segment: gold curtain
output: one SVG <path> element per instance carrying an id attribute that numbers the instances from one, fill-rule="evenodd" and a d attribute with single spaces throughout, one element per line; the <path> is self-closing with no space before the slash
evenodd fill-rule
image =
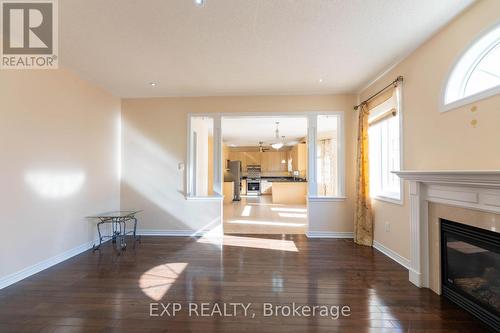
<path id="1" fill-rule="evenodd" d="M 373 242 L 373 219 L 370 196 L 369 185 L 369 163 L 368 159 L 369 155 L 368 148 L 368 124 L 369 110 L 368 106 L 365 102 L 360 109 L 358 119 L 357 157 L 356 174 L 356 205 L 355 212 L 354 235 L 354 242 L 360 245 L 372 246 Z"/>

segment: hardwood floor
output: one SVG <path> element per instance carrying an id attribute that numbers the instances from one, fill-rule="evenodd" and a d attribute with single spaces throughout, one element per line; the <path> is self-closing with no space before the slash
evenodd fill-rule
<path id="1" fill-rule="evenodd" d="M 485 328 L 464 311 L 428 290 L 418 289 L 408 282 L 408 272 L 392 260 L 373 249 L 354 245 L 351 240 L 331 239 L 308 239 L 302 235 L 283 236 L 271 235 L 226 235 L 222 244 L 216 238 L 146 237 L 134 249 L 131 245 L 122 256 L 117 256 L 108 242 L 100 253 L 88 251 L 0 291 L 0 332 L 179 332 L 188 331 L 211 332 L 416 332 L 486 332 Z M 298 304 L 350 306 L 350 316 L 334 320 L 329 317 L 263 317 L 262 312 L 263 304 L 288 305 L 293 302 Z M 236 317 L 188 317 L 187 302 L 227 302 L 252 303 L 251 310 L 256 314 L 255 318 L 244 317 L 240 308 Z M 150 302 L 180 302 L 184 309 L 175 316 L 150 317 Z"/>
<path id="2" fill-rule="evenodd" d="M 305 234 L 307 227 L 307 205 L 273 204 L 271 195 L 262 195 L 260 196 L 242 196 L 241 201 L 228 203 L 223 205 L 224 229 L 224 233 L 239 234 Z"/>

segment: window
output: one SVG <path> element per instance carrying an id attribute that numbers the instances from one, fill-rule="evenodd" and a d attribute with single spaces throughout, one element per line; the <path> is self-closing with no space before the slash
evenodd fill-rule
<path id="1" fill-rule="evenodd" d="M 318 196 L 338 196 L 338 160 L 337 127 L 338 129 L 337 120 L 338 122 L 337 116 L 319 115 L 317 119 L 316 162 L 317 173 L 316 171 L 317 193 Z"/>
<path id="2" fill-rule="evenodd" d="M 309 185 L 309 201 L 319 201 L 342 200 L 344 197 L 344 159 L 343 112 L 332 112 L 321 114 L 313 114 L 309 116 L 309 137 L 308 141 L 309 159 L 308 177 Z"/>
<path id="3" fill-rule="evenodd" d="M 371 196 L 385 199 L 401 201 L 401 183 L 399 177 L 391 172 L 400 170 L 400 129 L 399 88 L 396 88 L 390 98 L 384 102 L 370 110 L 369 123 L 370 123 L 369 132 L 370 176 L 370 186 Z"/>
<path id="4" fill-rule="evenodd" d="M 443 104 L 444 104 L 443 111 L 445 111 L 500 93 L 500 26 L 497 27 L 485 34 L 480 38 L 470 47 L 466 51 L 454 67 L 449 78 L 446 83 Z"/>

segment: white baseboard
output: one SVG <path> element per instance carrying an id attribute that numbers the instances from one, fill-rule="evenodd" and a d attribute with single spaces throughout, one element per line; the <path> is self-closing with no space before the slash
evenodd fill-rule
<path id="1" fill-rule="evenodd" d="M 16 272 L 0 278 L 0 290 L 6 287 L 24 279 L 39 272 L 51 267 L 83 252 L 92 248 L 94 244 L 98 244 L 100 240 L 95 240 L 80 245 L 76 247 L 59 254 Z"/>
<path id="2" fill-rule="evenodd" d="M 422 274 L 415 271 L 411 269 L 409 269 L 409 280 L 416 286 L 420 288 L 425 287 L 423 284 L 422 279 Z"/>
<path id="3" fill-rule="evenodd" d="M 337 232 L 317 231 L 307 231 L 305 235 L 309 238 L 341 238 L 339 239 L 345 238 L 350 239 L 348 238 L 353 238 L 353 232 Z"/>
<path id="4" fill-rule="evenodd" d="M 399 255 L 399 254 L 392 250 L 386 247 L 380 243 L 376 241 L 373 242 L 373 247 L 401 265 L 407 269 L 409 269 L 410 265 L 410 264 L 409 260 Z"/>

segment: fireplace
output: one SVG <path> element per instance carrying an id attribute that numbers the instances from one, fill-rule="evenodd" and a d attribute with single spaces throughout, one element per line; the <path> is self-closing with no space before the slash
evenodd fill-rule
<path id="1" fill-rule="evenodd" d="M 490 231 L 446 220 L 441 218 L 441 256 L 442 278 L 442 294 L 455 303 L 468 311 L 488 325 L 496 331 L 500 331 L 500 233 Z"/>

